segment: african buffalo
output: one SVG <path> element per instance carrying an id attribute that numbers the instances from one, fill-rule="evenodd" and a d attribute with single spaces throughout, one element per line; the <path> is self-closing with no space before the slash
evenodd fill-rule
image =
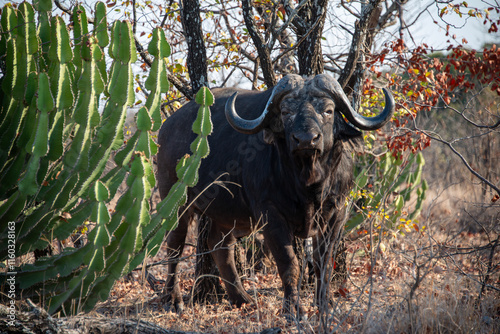
<path id="1" fill-rule="evenodd" d="M 199 215 L 205 215 L 213 221 L 208 243 L 225 285 L 230 301 L 237 306 L 253 300 L 243 288 L 235 266 L 233 247 L 237 238 L 249 235 L 257 227 L 262 226 L 266 245 L 274 256 L 283 285 L 285 300 L 285 311 L 293 314 L 293 306 L 297 306 L 297 314 L 302 312 L 298 302 L 299 264 L 292 247 L 294 235 L 301 238 L 313 237 L 315 270 L 317 281 L 316 293 L 328 290 L 324 273 L 333 255 L 335 242 L 341 235 L 346 216 L 346 198 L 353 184 L 352 145 L 360 142 L 361 130 L 375 130 L 380 128 L 393 116 L 394 102 L 391 92 L 385 90 L 385 109 L 376 117 L 363 117 L 350 106 L 349 100 L 336 80 L 324 74 L 306 78 L 296 75 L 286 75 L 272 90 L 254 91 L 232 88 L 213 89 L 215 103 L 212 107 L 213 134 L 209 138 L 210 154 L 201 164 L 198 184 L 188 192 L 188 203 L 194 201 L 180 219 L 179 226 L 166 237 L 170 257 L 177 257 L 181 254 L 189 224 Z M 191 101 L 176 112 L 164 122 L 159 133 L 158 176 L 160 196 L 164 198 L 173 184 L 177 181 L 175 169 L 177 161 L 190 151 L 190 143 L 196 138 L 191 129 L 199 107 Z M 176 260 L 169 265 L 169 276 L 164 295 L 168 304 L 182 311 L 183 304 L 176 274 Z"/>

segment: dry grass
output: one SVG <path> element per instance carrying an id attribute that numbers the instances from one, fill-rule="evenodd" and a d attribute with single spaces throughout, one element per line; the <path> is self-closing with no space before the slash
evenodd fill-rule
<path id="1" fill-rule="evenodd" d="M 493 194 L 478 183 L 455 156 L 442 146 L 434 144 L 423 152 L 427 163 L 424 169 L 424 177 L 429 183 L 426 205 L 420 218 L 420 226 L 427 226 L 427 230 L 391 237 L 388 232 L 382 241 L 384 247 L 377 246 L 377 235 L 349 236 L 352 241 L 347 243 L 349 279 L 345 286 L 337 293 L 327 314 L 321 314 L 313 305 L 313 292 L 311 288 L 302 291 L 301 301 L 308 314 L 308 321 L 288 323 L 281 312 L 283 292 L 276 268 L 270 265 L 265 272 L 255 272 L 250 265 L 246 269 L 245 289 L 254 296 L 256 303 L 238 309 L 232 308 L 226 299 L 216 304 L 189 304 L 192 287 L 195 283 L 194 270 L 194 256 L 180 265 L 181 282 L 186 304 L 186 311 L 181 315 L 165 311 L 141 272 L 135 272 L 128 278 L 123 278 L 117 282 L 108 301 L 97 307 L 96 312 L 112 316 L 139 318 L 172 330 L 217 333 L 259 332 L 269 327 L 280 327 L 284 333 L 315 333 L 319 332 L 364 333 L 500 333 L 500 244 L 492 253 L 492 247 L 480 248 L 497 240 L 500 233 L 500 206 L 490 202 Z M 498 151 L 499 140 L 489 136 L 486 141 L 468 143 L 461 149 L 483 175 L 498 176 Z M 149 271 L 158 279 L 166 279 L 166 266 L 155 266 Z M 457 124 L 457 128 L 447 129 L 448 123 L 441 128 L 454 135 L 465 130 Z M 150 263 L 165 259 L 165 252 L 161 251 Z M 486 160 L 477 152 L 493 152 Z M 193 249 L 188 247 L 183 256 L 193 255 Z M 483 291 L 483 283 L 492 287 Z"/>
<path id="2" fill-rule="evenodd" d="M 480 248 L 497 240 L 500 233 L 500 209 L 489 202 L 491 194 L 476 186 L 468 173 L 463 172 L 464 178 L 453 177 L 454 185 L 442 186 L 440 182 L 430 183 L 426 206 L 420 218 L 420 226 L 428 226 L 424 231 L 413 231 L 405 236 L 385 234 L 381 248 L 376 235 L 348 235 L 347 252 L 349 278 L 342 290 L 337 290 L 327 313 L 320 313 L 313 304 L 313 289 L 302 290 L 301 302 L 307 312 L 308 320 L 300 322 L 287 322 L 281 311 L 283 294 L 279 277 L 274 265 L 257 272 L 250 264 L 245 269 L 244 286 L 257 302 L 239 309 L 231 307 L 226 298 L 221 303 L 190 304 L 191 292 L 195 283 L 194 271 L 195 261 L 193 247 L 187 247 L 182 255 L 190 258 L 178 266 L 187 310 L 180 315 L 164 310 L 157 294 L 146 281 L 144 272 L 137 271 L 117 281 L 107 301 L 98 305 L 93 313 L 99 316 L 146 320 L 171 330 L 207 333 L 251 333 L 274 327 L 280 327 L 283 333 L 443 333 L 500 333 L 500 245 L 492 252 L 492 247 Z M 166 265 L 151 267 L 150 272 L 158 280 L 166 280 Z M 423 176 L 429 181 L 437 178 L 431 174 L 443 175 L 447 173 L 427 164 L 425 170 L 433 172 Z M 155 258 L 147 259 L 148 264 L 166 259 L 165 251 L 161 250 Z M 488 274 L 489 289 L 481 290 Z M 434 156 L 426 161 L 438 163 L 439 159 Z"/>
<path id="3" fill-rule="evenodd" d="M 275 268 L 269 268 L 267 273 L 257 272 L 244 281 L 245 287 L 256 299 L 256 304 L 244 306 L 240 309 L 232 308 L 226 299 L 216 304 L 187 304 L 186 311 L 181 315 L 164 311 L 154 292 L 142 277 L 140 272 L 135 272 L 130 278 L 118 281 L 108 301 L 99 306 L 96 312 L 112 316 L 139 318 L 172 330 L 211 333 L 228 333 L 259 332 L 266 328 L 279 327 L 285 333 L 308 333 L 327 332 L 350 333 L 498 333 L 500 326 L 500 300 L 498 290 L 488 290 L 478 299 L 490 251 L 457 254 L 458 250 L 485 244 L 489 235 L 485 233 L 461 232 L 454 238 L 450 238 L 449 230 L 431 226 L 425 233 L 414 232 L 409 235 L 386 240 L 386 248 L 373 259 L 369 251 L 369 236 L 359 238 L 348 244 L 349 279 L 342 292 L 335 297 L 328 314 L 320 314 L 316 307 L 312 307 L 313 289 L 307 289 L 302 292 L 301 300 L 308 314 L 308 320 L 300 322 L 287 322 L 281 313 L 282 299 L 281 284 Z M 194 257 L 180 265 L 183 292 L 187 302 L 194 283 Z M 151 273 L 158 279 L 165 279 L 166 268 L 158 266 L 151 269 Z M 499 278 L 497 267 L 488 283 L 499 289 Z M 492 263 L 500 264 L 500 254 L 496 251 Z M 187 249 L 183 255 L 192 254 L 193 249 Z M 163 254 L 159 254 L 153 261 L 163 259 Z"/>
<path id="4" fill-rule="evenodd" d="M 280 327 L 284 333 L 500 333 L 500 244 L 493 253 L 491 247 L 480 248 L 497 240 L 500 234 L 500 211 L 497 206 L 477 203 L 481 194 L 474 194 L 473 188 L 460 185 L 440 189 L 438 185 L 431 186 L 425 209 L 422 213 L 420 224 L 428 227 L 422 232 L 413 231 L 404 236 L 398 234 L 386 233 L 380 245 L 376 235 L 354 233 L 348 236 L 347 255 L 349 278 L 341 290 L 337 290 L 327 313 L 320 313 L 313 304 L 313 288 L 302 290 L 301 302 L 307 312 L 308 320 L 300 322 L 288 322 L 281 312 L 283 292 L 276 268 L 271 265 L 259 272 L 249 263 L 245 268 L 244 286 L 257 302 L 239 309 L 231 307 L 226 297 L 221 303 L 191 304 L 190 297 L 195 280 L 194 273 L 195 259 L 193 247 L 186 247 L 182 255 L 189 258 L 178 266 L 187 310 L 181 315 L 164 310 L 156 291 L 147 283 L 144 272 L 137 271 L 117 281 L 107 301 L 97 306 L 93 315 L 145 320 L 171 330 L 204 333 L 251 333 L 274 327 Z M 166 265 L 156 265 L 148 271 L 158 280 L 166 280 Z M 155 258 L 147 259 L 148 263 L 165 260 L 166 254 L 163 248 Z M 487 283 L 492 287 L 482 291 L 482 286 L 489 272 Z M 27 256 L 22 262 L 32 262 Z M 196 244 L 195 240 L 190 240 L 189 244 Z"/>

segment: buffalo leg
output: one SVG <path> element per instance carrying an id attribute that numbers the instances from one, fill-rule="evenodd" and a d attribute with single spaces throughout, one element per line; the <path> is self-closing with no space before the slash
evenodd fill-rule
<path id="1" fill-rule="evenodd" d="M 301 319 L 305 317 L 305 313 L 299 303 L 299 297 L 298 286 L 300 275 L 300 269 L 298 261 L 293 249 L 293 237 L 292 233 L 283 229 L 284 223 L 280 227 L 272 229 L 268 224 L 264 230 L 264 238 L 266 245 L 270 250 L 277 264 L 279 274 L 282 282 L 284 293 L 284 311 L 287 316 L 294 315 L 293 309 L 295 306 L 297 313 L 297 318 Z"/>
<path id="2" fill-rule="evenodd" d="M 330 300 L 330 283 L 332 276 L 333 266 L 336 254 L 339 249 L 340 232 L 341 232 L 339 228 L 328 228 L 323 233 L 319 232 L 317 236 L 313 237 L 314 257 L 314 269 L 317 280 L 315 296 L 315 303 L 320 307 L 327 306 Z"/>
<path id="3" fill-rule="evenodd" d="M 249 294 L 245 291 L 243 287 L 235 265 L 234 254 L 234 247 L 236 240 L 232 233 L 224 233 L 217 228 L 217 224 L 213 222 L 208 242 L 209 247 L 212 251 L 212 255 L 222 277 L 230 302 L 240 308 L 243 303 L 252 303 L 253 301 Z"/>
<path id="4" fill-rule="evenodd" d="M 188 215 L 183 215 L 179 220 L 177 228 L 167 233 L 167 257 L 169 261 L 168 266 L 168 275 L 166 284 L 162 294 L 162 300 L 168 310 L 173 306 L 176 312 L 181 313 L 185 309 L 179 284 L 179 279 L 177 275 L 177 266 L 185 244 L 185 241 L 189 225 L 193 219 Z"/>

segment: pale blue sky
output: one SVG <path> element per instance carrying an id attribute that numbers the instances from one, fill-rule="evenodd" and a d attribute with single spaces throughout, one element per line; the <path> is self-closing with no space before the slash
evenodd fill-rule
<path id="1" fill-rule="evenodd" d="M 441 18 L 439 17 L 440 9 L 444 7 L 443 2 L 438 2 L 426 0 L 417 0 L 420 9 L 430 6 L 415 25 L 411 29 L 413 37 L 417 43 L 426 43 L 436 48 L 446 48 L 449 40 L 454 44 L 462 42 L 462 38 L 466 38 L 471 48 L 480 48 L 486 43 L 500 43 L 500 33 L 487 33 L 489 26 L 483 24 L 484 18 L 470 17 L 466 8 L 462 6 L 462 12 L 466 14 L 461 16 L 451 10 Z M 473 7 L 483 10 L 492 7 L 500 7 L 498 0 L 466 0 L 469 9 Z M 498 19 L 499 16 L 494 9 L 490 13 L 491 17 Z M 446 37 L 446 24 L 450 24 L 450 36 Z M 407 10 L 411 13 L 415 13 L 417 8 L 411 10 L 407 5 Z M 456 34 L 456 43 L 452 39 L 452 34 Z M 453 1 L 453 3 L 462 3 L 465 1 Z M 433 23 L 433 20 L 437 20 L 438 24 Z"/>

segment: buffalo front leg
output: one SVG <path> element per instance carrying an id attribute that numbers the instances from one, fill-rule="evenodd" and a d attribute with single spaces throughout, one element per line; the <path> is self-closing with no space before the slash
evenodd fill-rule
<path id="1" fill-rule="evenodd" d="M 341 237 L 341 230 L 338 228 L 327 228 L 326 231 L 319 232 L 317 236 L 313 237 L 314 256 L 314 267 L 316 278 L 317 278 L 316 283 L 315 302 L 320 308 L 327 307 L 331 299 L 330 290 L 330 283 L 332 280 L 333 268 L 340 254 L 341 248 L 339 244 Z"/>
<path id="2" fill-rule="evenodd" d="M 218 268 L 226 289 L 230 302 L 238 307 L 245 303 L 249 304 L 253 302 L 252 298 L 244 289 L 237 271 L 234 258 L 234 247 L 236 239 L 231 232 L 224 232 L 217 228 L 216 223 L 212 221 L 212 228 L 209 236 L 208 245 L 212 252 L 212 256 Z"/>
<path id="3" fill-rule="evenodd" d="M 264 238 L 266 245 L 270 250 L 277 264 L 279 274 L 281 279 L 284 292 L 284 303 L 283 307 L 286 317 L 293 317 L 296 309 L 296 318 L 300 320 L 307 318 L 305 313 L 299 302 L 299 294 L 298 287 L 300 276 L 300 269 L 298 261 L 293 249 L 293 237 L 292 233 L 284 228 L 285 224 L 274 228 L 270 227 L 269 223 L 264 230 Z"/>

